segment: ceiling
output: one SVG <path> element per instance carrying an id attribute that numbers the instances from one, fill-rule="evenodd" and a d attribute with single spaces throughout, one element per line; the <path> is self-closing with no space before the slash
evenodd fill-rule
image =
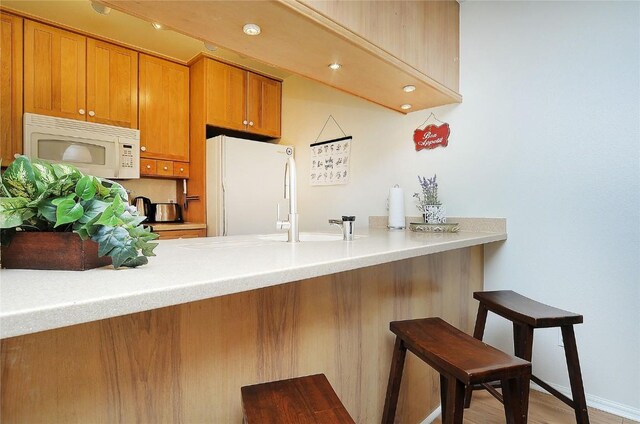
<path id="1" fill-rule="evenodd" d="M 219 48 L 213 52 L 206 49 L 203 41 L 169 30 L 157 30 L 147 21 L 126 14 L 114 9 L 107 15 L 100 15 L 94 11 L 89 0 L 2 0 L 3 9 L 10 9 L 35 18 L 106 39 L 144 51 L 185 63 L 201 52 L 263 73 L 283 79 L 291 74 L 277 67 L 272 67 L 225 49 Z M 206 40 L 214 45 L 216 40 Z"/>

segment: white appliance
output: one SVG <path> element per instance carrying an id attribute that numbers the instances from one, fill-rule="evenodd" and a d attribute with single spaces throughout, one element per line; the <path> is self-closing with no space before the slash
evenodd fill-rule
<path id="1" fill-rule="evenodd" d="M 63 162 L 76 166 L 81 172 L 100 177 L 114 179 L 130 179 L 139 178 L 140 174 L 139 167 L 140 134 L 139 130 L 62 118 L 24 113 L 24 154 L 29 157 L 42 159 L 53 162 Z"/>
<path id="2" fill-rule="evenodd" d="M 208 235 L 212 236 L 274 233 L 276 229 L 276 211 L 279 201 L 286 214 L 287 207 L 284 198 L 284 181 L 285 165 L 289 156 L 293 156 L 294 148 L 290 146 L 241 139 L 224 136 L 217 136 L 206 141 L 206 155 L 207 225 Z"/>

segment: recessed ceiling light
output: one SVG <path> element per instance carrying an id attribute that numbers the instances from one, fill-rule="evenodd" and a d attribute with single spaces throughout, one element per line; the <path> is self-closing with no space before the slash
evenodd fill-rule
<path id="1" fill-rule="evenodd" d="M 338 63 L 332 63 L 328 65 L 329 68 L 333 70 L 337 70 L 341 68 L 342 65 Z"/>
<path id="2" fill-rule="evenodd" d="M 153 22 L 152 25 L 156 30 L 160 30 L 164 29 L 163 25 L 159 23 Z"/>
<path id="3" fill-rule="evenodd" d="M 91 3 L 91 7 L 92 7 L 94 11 L 102 15 L 107 15 L 111 12 L 111 8 L 99 3 L 97 3 L 92 1 Z"/>
<path id="4" fill-rule="evenodd" d="M 212 51 L 212 52 L 217 50 L 217 46 L 209 42 L 204 41 L 204 46 L 208 51 Z"/>
<path id="5" fill-rule="evenodd" d="M 404 110 L 408 110 L 408 109 L 412 108 L 412 105 L 410 104 L 404 104 L 399 107 Z"/>
<path id="6" fill-rule="evenodd" d="M 416 87 L 413 85 L 407 85 L 403 87 L 403 91 L 408 93 L 416 90 Z"/>
<path id="7" fill-rule="evenodd" d="M 253 35 L 258 35 L 261 33 L 261 29 L 258 25 L 251 23 L 243 25 L 243 32 L 248 35 L 255 36 Z"/>

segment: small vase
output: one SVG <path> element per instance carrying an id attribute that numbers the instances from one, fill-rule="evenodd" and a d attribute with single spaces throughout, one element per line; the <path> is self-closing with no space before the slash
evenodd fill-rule
<path id="1" fill-rule="evenodd" d="M 428 224 L 441 224 L 446 222 L 446 211 L 444 205 L 426 205 L 423 214 L 424 222 Z"/>

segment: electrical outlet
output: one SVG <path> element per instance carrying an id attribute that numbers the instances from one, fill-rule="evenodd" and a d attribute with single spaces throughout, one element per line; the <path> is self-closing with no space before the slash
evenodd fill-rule
<path id="1" fill-rule="evenodd" d="M 562 334 L 561 328 L 558 328 L 558 346 L 560 347 L 564 347 L 564 344 Z"/>

